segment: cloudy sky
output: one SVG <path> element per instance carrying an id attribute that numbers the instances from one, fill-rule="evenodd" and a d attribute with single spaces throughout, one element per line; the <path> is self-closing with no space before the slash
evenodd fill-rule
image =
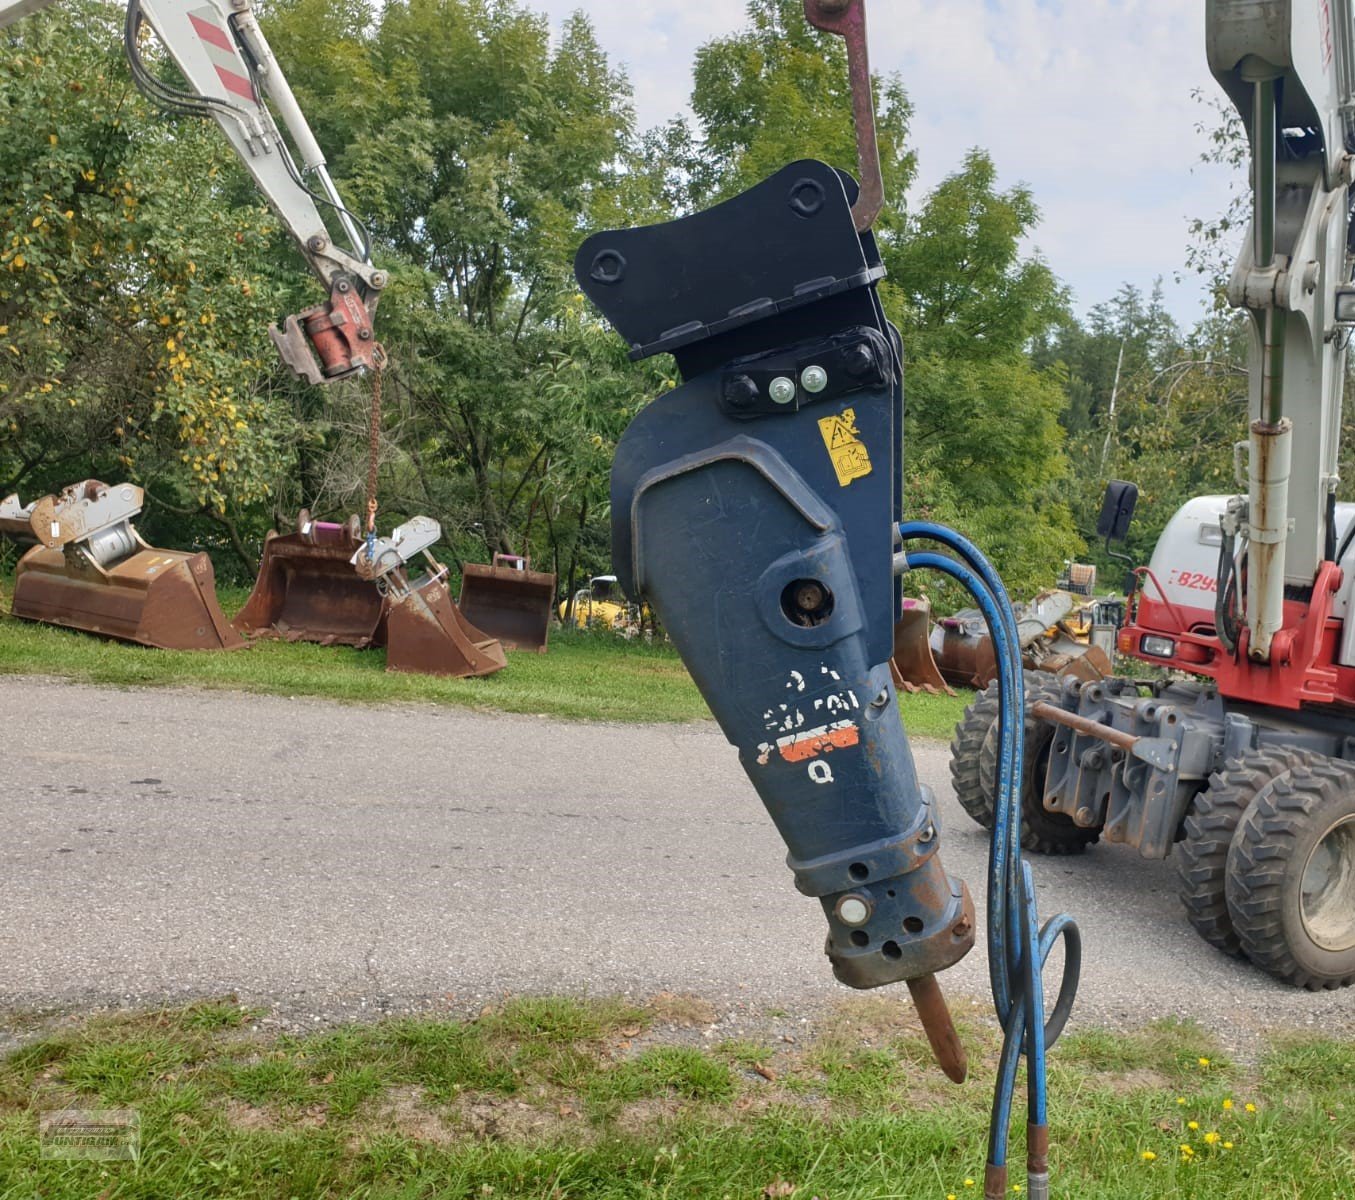
<path id="1" fill-rule="evenodd" d="M 1201 291 L 1194 278 L 1173 282 L 1184 266 L 1188 220 L 1222 211 L 1230 183 L 1226 172 L 1196 164 L 1204 141 L 1194 127 L 1210 113 L 1191 93 L 1217 94 L 1204 54 L 1204 0 L 868 0 L 873 68 L 901 73 L 915 107 L 914 142 L 920 157 L 920 188 L 931 186 L 957 167 L 967 147 L 982 146 L 993 155 L 1005 183 L 1029 183 L 1045 216 L 1033 242 L 1072 290 L 1079 312 L 1112 296 L 1124 281 L 1147 290 L 1162 275 L 1173 313 L 1188 323 L 1201 311 Z M 579 8 L 589 15 L 609 56 L 626 64 L 634 86 L 641 124 L 655 125 L 687 106 L 693 52 L 701 43 L 744 26 L 743 0 L 527 0 L 556 20 Z"/>

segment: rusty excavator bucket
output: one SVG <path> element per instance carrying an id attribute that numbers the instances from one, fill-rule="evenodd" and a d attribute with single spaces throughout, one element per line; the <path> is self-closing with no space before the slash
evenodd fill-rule
<path id="1" fill-rule="evenodd" d="M 256 582 L 246 603 L 233 620 L 234 627 L 247 637 L 276 636 L 285 640 L 364 647 L 379 643 L 386 602 L 371 581 L 360 578 L 352 562 L 363 543 L 359 520 L 355 515 L 343 524 L 314 521 L 304 508 L 299 515 L 296 534 L 268 535 Z"/>
<path id="2" fill-rule="evenodd" d="M 530 558 L 495 553 L 492 565 L 462 563 L 462 584 L 458 605 L 464 619 L 510 648 L 545 652 L 554 603 L 556 579 L 555 574 L 530 571 Z"/>
<path id="3" fill-rule="evenodd" d="M 377 539 L 370 555 L 365 548 L 354 559 L 355 572 L 384 596 L 387 607 L 381 633 L 387 648 L 387 670 L 460 677 L 489 675 L 507 666 L 502 644 L 470 623 L 453 602 L 446 583 L 447 571 L 428 551 L 442 536 L 439 523 L 428 517 L 416 516 L 394 530 L 389 539 Z M 430 566 L 427 574 L 411 581 L 407 567 L 410 559 L 421 552 Z"/>
<path id="4" fill-rule="evenodd" d="M 143 508 L 144 490 L 128 483 L 111 487 L 97 480 L 87 480 L 22 507 L 15 495 L 0 502 L 0 530 L 18 540 L 35 542 L 16 567 L 12 612 L 15 617 L 70 628 L 151 647 L 176 650 L 216 650 L 237 648 L 246 644 L 224 616 L 216 599 L 213 567 L 207 554 L 158 549 L 146 545 L 130 522 Z"/>
<path id="5" fill-rule="evenodd" d="M 895 625 L 891 669 L 896 687 L 907 692 L 927 692 L 933 694 L 954 694 L 939 670 L 933 657 L 929 642 L 930 628 L 930 604 L 927 600 L 905 599 L 902 613 Z"/>

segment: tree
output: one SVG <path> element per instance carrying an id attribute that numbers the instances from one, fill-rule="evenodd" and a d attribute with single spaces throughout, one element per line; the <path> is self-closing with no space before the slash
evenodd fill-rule
<path id="1" fill-rule="evenodd" d="M 382 261 L 393 269 L 381 312 L 382 334 L 393 357 L 385 388 L 402 431 L 381 479 L 388 508 L 432 510 L 453 533 L 492 550 L 524 550 L 538 537 L 558 556 L 552 533 L 566 503 L 550 482 L 570 455 L 592 456 L 557 431 L 558 388 L 544 386 L 569 364 L 596 360 L 590 348 L 580 353 L 579 318 L 570 312 L 575 286 L 569 272 L 574 249 L 600 218 L 621 216 L 612 195 L 620 183 L 637 205 L 645 189 L 623 165 L 635 153 L 628 83 L 607 61 L 582 15 L 568 19 L 553 42 L 546 20 L 513 2 L 474 0 L 401 0 L 377 12 L 341 0 L 297 0 L 274 8 L 266 30 L 328 148 L 341 190 L 367 221 Z M 647 375 L 623 364 L 620 373 L 636 402 Z M 584 506 L 585 520 L 605 517 L 605 507 Z M 352 468 L 326 473 L 334 480 L 356 480 Z M 341 504 L 347 497 L 330 493 L 324 503 Z M 314 39 L 317 25 L 331 36 Z"/>
<path id="2" fill-rule="evenodd" d="M 8 29 L 0 62 L 0 223 L 7 232 L 0 250 L 0 488 L 39 492 L 94 474 L 146 481 L 155 497 L 224 525 L 267 496 L 291 435 L 287 415 L 268 385 L 266 326 L 284 289 L 263 261 L 275 223 L 259 203 L 239 201 L 238 167 L 216 130 L 198 122 L 164 123 L 142 102 L 121 62 L 121 7 L 80 0 L 57 13 L 34 16 Z"/>
<path id="3" fill-rule="evenodd" d="M 1018 592 L 1049 585 L 1065 557 L 1081 546 L 1058 484 L 1066 471 L 1060 415 L 1065 404 L 1060 371 L 1039 369 L 1030 361 L 1030 345 L 1066 315 L 1063 290 L 1044 262 L 1020 249 L 1039 219 L 1028 188 L 999 189 L 992 161 L 977 149 L 909 215 L 906 195 L 917 165 L 907 140 L 911 108 L 902 81 L 893 75 L 875 80 L 886 207 L 874 229 L 890 276 L 881 291 L 887 313 L 903 332 L 907 361 L 906 469 L 908 510 L 958 524 L 984 543 Z M 698 194 L 720 197 L 750 185 L 795 158 L 811 156 L 856 173 L 856 152 L 844 43 L 807 26 L 799 0 L 750 0 L 743 32 L 711 42 L 698 52 L 692 106 L 699 125 L 701 163 L 693 172 Z"/>

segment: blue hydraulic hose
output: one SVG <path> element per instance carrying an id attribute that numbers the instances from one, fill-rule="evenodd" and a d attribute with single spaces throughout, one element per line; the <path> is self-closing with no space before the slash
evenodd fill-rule
<path id="1" fill-rule="evenodd" d="M 989 967 L 995 1007 L 1004 1032 L 990 1131 L 986 1195 L 1003 1195 L 1006 1187 L 1009 1130 L 1020 1056 L 1025 1052 L 1028 1065 L 1028 1182 L 1033 1200 L 1048 1195 L 1046 1050 L 1057 1040 L 1071 1011 L 1080 971 L 1081 937 L 1073 918 L 1061 913 L 1039 929 L 1032 872 L 1021 857 L 1020 832 L 1024 745 L 1024 680 L 1015 616 L 998 575 L 973 543 L 943 526 L 924 522 L 905 522 L 896 527 L 901 541 L 927 540 L 939 543 L 958 557 L 930 552 L 905 554 L 906 569 L 935 569 L 960 583 L 975 597 L 995 648 L 999 683 L 997 791 L 990 855 L 988 910 Z M 1057 1001 L 1048 1022 L 1044 1018 L 1042 969 L 1059 937 L 1065 940 L 1064 970 Z"/>

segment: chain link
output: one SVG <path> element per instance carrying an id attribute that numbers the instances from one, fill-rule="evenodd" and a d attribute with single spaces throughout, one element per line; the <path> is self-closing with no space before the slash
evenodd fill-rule
<path id="1" fill-rule="evenodd" d="M 382 387 L 383 373 L 382 368 L 378 367 L 372 371 L 372 393 L 370 411 L 369 452 L 366 499 L 367 519 L 366 529 L 369 535 L 375 532 L 378 503 L 377 498 L 377 483 L 379 462 L 383 391 Z"/>

